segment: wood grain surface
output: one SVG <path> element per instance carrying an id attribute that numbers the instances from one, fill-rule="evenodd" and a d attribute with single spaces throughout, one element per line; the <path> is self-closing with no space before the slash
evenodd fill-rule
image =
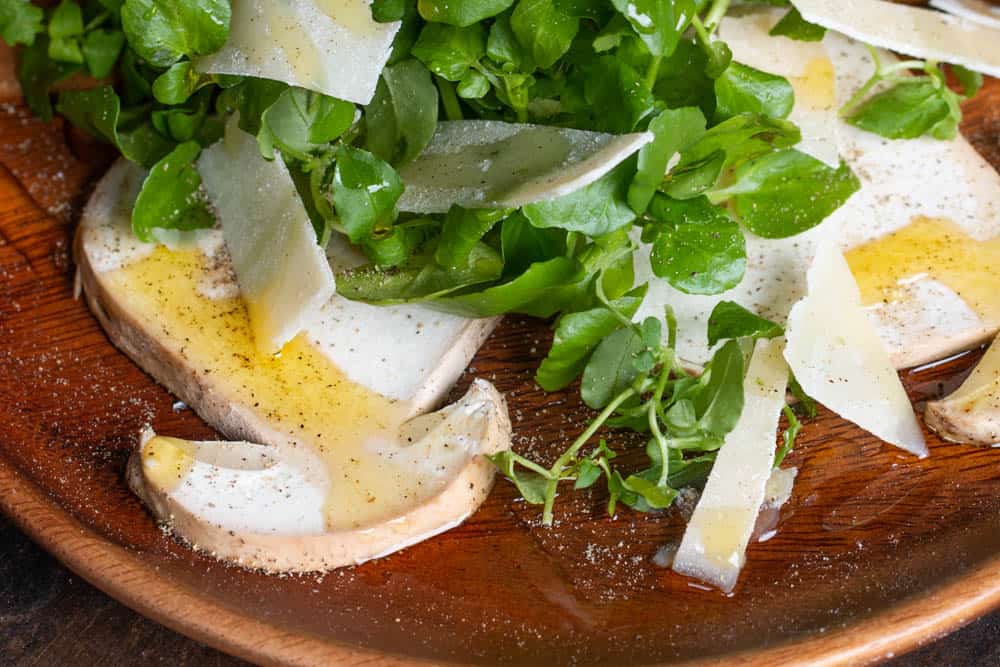
<path id="1" fill-rule="evenodd" d="M 554 528 L 540 527 L 537 508 L 525 505 L 510 485 L 500 481 L 482 510 L 460 528 L 382 560 L 324 575 L 275 577 L 222 565 L 163 534 L 122 482 L 124 463 L 144 424 L 180 437 L 212 438 L 215 433 L 188 410 L 174 410 L 174 400 L 110 345 L 82 303 L 73 298 L 73 266 L 68 251 L 76 213 L 107 157 L 68 133 L 60 121 L 42 125 L 15 103 L 0 108 L 0 313 L 0 510 L 72 570 L 143 614 L 218 648 L 259 662 L 401 664 L 421 660 L 485 663 L 634 663 L 695 661 L 717 664 L 856 664 L 885 659 L 969 622 L 1000 603 L 1000 451 L 930 441 L 932 457 L 918 462 L 826 412 L 805 426 L 800 446 L 788 461 L 802 470 L 774 539 L 750 547 L 746 570 L 734 595 L 726 597 L 652 565 L 650 559 L 661 544 L 679 538 L 684 523 L 675 513 L 606 515 L 601 491 L 560 499 Z M 475 376 L 490 378 L 507 394 L 516 431 L 515 447 L 545 457 L 563 449 L 588 417 L 573 391 L 545 395 L 531 379 L 551 335 L 545 322 L 510 317 L 474 361 L 455 394 Z M 964 131 L 995 166 L 1000 163 L 1000 86 L 993 81 L 968 109 Z M 915 401 L 939 395 L 958 381 L 979 355 L 972 353 L 941 366 L 903 375 Z M 619 449 L 630 444 L 612 432 L 607 437 Z"/>

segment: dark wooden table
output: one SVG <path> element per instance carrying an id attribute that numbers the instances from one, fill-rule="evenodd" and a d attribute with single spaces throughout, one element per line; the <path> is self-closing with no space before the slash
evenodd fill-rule
<path id="1" fill-rule="evenodd" d="M 128 667 L 132 665 L 169 665 L 173 667 L 236 666 L 244 663 L 179 635 L 139 615 L 108 597 L 68 571 L 0 516 L 0 665 L 13 667 L 59 665 Z M 952 635 L 912 653 L 886 663 L 887 667 L 961 667 L 1000 664 L 1000 611 L 974 622 Z"/>

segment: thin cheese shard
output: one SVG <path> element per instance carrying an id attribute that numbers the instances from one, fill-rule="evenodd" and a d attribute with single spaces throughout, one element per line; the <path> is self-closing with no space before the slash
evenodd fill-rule
<path id="1" fill-rule="evenodd" d="M 784 354 L 789 366 L 805 392 L 836 413 L 887 442 L 921 457 L 928 455 L 924 437 L 905 390 L 892 364 L 888 353 L 861 305 L 860 292 L 844 257 L 834 242 L 821 242 L 807 276 L 808 294 L 794 306 L 789 314 L 786 330 L 787 344 Z"/>
<path id="2" fill-rule="evenodd" d="M 978 72 L 1000 77 L 1000 31 L 966 19 L 923 8 L 897 4 L 880 0 L 792 0 L 805 20 L 873 45 L 924 59 L 958 64 Z"/>
<path id="3" fill-rule="evenodd" d="M 210 200 L 218 215 L 232 263 L 249 316 L 258 348 L 265 353 L 276 353 L 314 320 L 335 292 L 334 276 L 323 250 L 318 244 L 313 226 L 285 164 L 280 157 L 270 161 L 261 158 L 256 140 L 238 128 L 238 116 L 234 115 L 227 125 L 224 139 L 203 151 L 198 163 L 198 168 Z"/>
<path id="4" fill-rule="evenodd" d="M 401 23 L 378 23 L 371 17 L 370 0 L 241 0 L 233 3 L 229 38 L 221 50 L 195 60 L 195 70 L 205 73 L 239 75 L 276 80 L 360 104 L 368 104 L 374 95 L 378 80 L 391 52 L 392 43 Z"/>
<path id="5" fill-rule="evenodd" d="M 930 6 L 953 15 L 993 28 L 1000 29 L 1000 9 L 984 0 L 930 0 Z"/>
<path id="6" fill-rule="evenodd" d="M 707 582 L 727 593 L 733 590 L 746 559 L 745 552 L 752 535 L 760 508 L 764 502 L 774 463 L 777 428 L 785 400 L 788 371 L 782 356 L 783 339 L 757 342 L 744 382 L 745 404 L 740 417 L 732 432 L 726 437 L 697 506 L 687 527 L 673 564 L 674 571 Z"/>
<path id="7" fill-rule="evenodd" d="M 928 426 L 950 441 L 996 447 L 1000 442 L 1000 337 L 991 346 L 969 376 L 956 391 L 942 400 L 928 402 L 925 413 L 925 420 Z"/>
<path id="8" fill-rule="evenodd" d="M 445 213 L 454 204 L 469 208 L 513 208 L 566 195 L 595 182 L 654 138 L 650 133 L 615 135 L 559 127 L 509 123 L 489 120 L 441 121 L 431 142 L 420 156 L 399 171 L 407 189 L 398 203 L 400 210 L 418 213 Z"/>
<path id="9" fill-rule="evenodd" d="M 720 38 L 729 46 L 736 61 L 754 68 L 787 78 L 795 93 L 795 103 L 788 119 L 801 129 L 802 139 L 795 148 L 818 159 L 836 169 L 840 164 L 837 137 L 838 120 L 833 66 L 823 42 L 809 42 L 769 36 L 769 32 L 784 14 L 781 10 L 764 10 L 738 15 L 726 15 L 719 27 Z"/>

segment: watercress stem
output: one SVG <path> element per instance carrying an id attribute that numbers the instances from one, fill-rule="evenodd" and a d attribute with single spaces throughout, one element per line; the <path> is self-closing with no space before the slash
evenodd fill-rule
<path id="1" fill-rule="evenodd" d="M 590 424 L 587 428 L 559 458 L 553 465 L 549 471 L 549 480 L 546 485 L 545 494 L 546 495 L 542 519 L 543 525 L 551 525 L 553 518 L 553 508 L 556 492 L 562 471 L 569 462 L 610 417 L 620 405 L 636 394 L 634 387 L 625 390 L 612 400 Z"/>
<path id="2" fill-rule="evenodd" d="M 652 91 L 657 81 L 659 71 L 662 61 L 662 56 L 656 56 L 651 62 L 647 70 L 645 80 L 645 86 L 647 90 Z"/>
<path id="3" fill-rule="evenodd" d="M 707 28 L 710 35 L 714 32 L 721 20 L 728 11 L 730 0 L 715 0 L 709 11 L 705 17 L 704 24 Z"/>
<path id="4" fill-rule="evenodd" d="M 453 88 L 449 82 L 436 75 L 435 82 L 438 88 L 447 119 L 453 121 L 464 119 L 460 104 Z"/>

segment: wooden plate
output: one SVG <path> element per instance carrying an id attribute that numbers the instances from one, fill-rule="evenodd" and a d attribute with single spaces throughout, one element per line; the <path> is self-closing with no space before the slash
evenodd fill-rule
<path id="1" fill-rule="evenodd" d="M 462 527 L 385 559 L 321 576 L 275 577 L 228 567 L 182 546 L 161 532 L 123 482 L 123 466 L 143 424 L 180 437 L 213 437 L 212 431 L 112 347 L 75 293 L 69 250 L 74 215 L 105 160 L 73 157 L 60 121 L 44 126 L 14 104 L 0 108 L 0 285 L 0 506 L 18 525 L 83 577 L 135 609 L 185 634 L 253 661 L 296 664 L 399 664 L 420 661 L 623 664 L 687 661 L 734 664 L 841 664 L 874 661 L 947 632 L 1000 604 L 1000 452 L 931 441 L 932 457 L 918 462 L 827 413 L 808 424 L 791 462 L 801 468 L 793 499 L 784 511 L 776 537 L 752 546 L 740 586 L 729 598 L 652 565 L 657 546 L 679 537 L 683 524 L 675 514 L 606 516 L 601 492 L 561 500 L 553 529 L 538 526 L 538 510 L 519 501 L 513 487 L 501 480 L 483 508 Z M 508 395 L 519 449 L 545 453 L 563 448 L 586 416 L 572 392 L 546 395 L 532 383 L 532 373 L 551 336 L 545 323 L 510 317 L 473 363 L 462 384 L 475 374 L 493 380 Z M 1000 86 L 993 82 L 968 110 L 964 131 L 997 165 L 1000 119 L 991 111 L 1000 100 Z M 978 356 L 974 353 L 935 368 L 905 375 L 914 399 L 937 395 L 956 383 Z"/>

